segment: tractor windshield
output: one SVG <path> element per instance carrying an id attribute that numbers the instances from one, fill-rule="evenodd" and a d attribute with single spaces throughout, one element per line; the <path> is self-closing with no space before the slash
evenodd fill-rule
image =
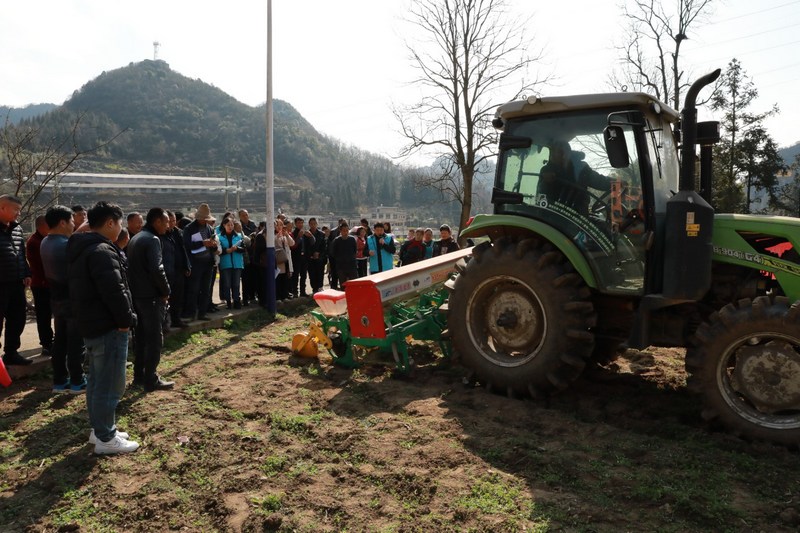
<path id="1" fill-rule="evenodd" d="M 583 252 L 591 264 L 598 281 L 606 291 L 630 294 L 642 293 L 644 286 L 644 237 L 646 224 L 640 165 L 638 161 L 634 129 L 631 125 L 622 126 L 631 158 L 627 167 L 611 168 L 604 145 L 603 131 L 607 124 L 608 111 L 532 117 L 507 121 L 505 134 L 532 140 L 529 147 L 509 149 L 501 152 L 496 187 L 522 196 L 522 203 L 498 204 L 497 212 L 522 215 L 543 220 L 570 238 Z"/>

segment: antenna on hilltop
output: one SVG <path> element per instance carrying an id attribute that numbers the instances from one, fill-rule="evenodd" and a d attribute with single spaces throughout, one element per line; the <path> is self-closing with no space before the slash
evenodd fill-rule
<path id="1" fill-rule="evenodd" d="M 161 44 L 160 42 L 154 40 L 153 45 L 154 51 L 153 60 L 156 61 L 158 60 L 158 49 L 160 48 Z"/>

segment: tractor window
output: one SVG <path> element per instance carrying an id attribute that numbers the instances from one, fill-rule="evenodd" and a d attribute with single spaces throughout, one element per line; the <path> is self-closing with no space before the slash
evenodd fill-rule
<path id="1" fill-rule="evenodd" d="M 652 168 L 655 208 L 656 212 L 663 214 L 666 210 L 666 203 L 678 188 L 678 182 L 679 170 L 677 154 L 677 148 L 674 143 L 670 124 L 665 121 L 653 129 L 649 129 L 647 135 L 649 158 Z"/>
<path id="2" fill-rule="evenodd" d="M 515 213 L 540 219 L 554 226 L 571 239 L 582 250 L 592 266 L 599 283 L 608 291 L 629 294 L 642 293 L 644 285 L 644 248 L 642 243 L 645 225 L 640 167 L 636 151 L 635 134 L 631 126 L 623 126 L 631 160 L 628 167 L 617 169 L 611 167 L 604 147 L 603 130 L 607 123 L 607 111 L 585 114 L 510 121 L 505 127 L 509 135 L 528 137 L 532 142 L 529 148 L 513 148 L 502 152 L 496 186 L 507 191 L 522 194 L 522 205 L 497 206 L 497 212 Z"/>

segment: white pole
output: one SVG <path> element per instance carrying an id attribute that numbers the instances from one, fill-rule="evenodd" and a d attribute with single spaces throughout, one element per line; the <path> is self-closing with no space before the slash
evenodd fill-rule
<path id="1" fill-rule="evenodd" d="M 272 0 L 267 0 L 267 90 L 266 113 L 266 219 L 267 225 L 265 231 L 267 249 L 266 284 L 266 309 L 272 314 L 276 313 L 275 274 L 276 267 L 275 256 L 275 247 L 274 224 L 275 219 L 274 208 L 274 164 L 273 141 L 273 105 L 272 82 Z"/>

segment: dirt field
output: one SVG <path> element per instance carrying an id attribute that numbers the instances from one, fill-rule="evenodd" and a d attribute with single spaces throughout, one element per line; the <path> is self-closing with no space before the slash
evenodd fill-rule
<path id="1" fill-rule="evenodd" d="M 304 330 L 308 320 L 304 312 L 268 324 L 262 315 L 213 331 L 170 339 L 162 368 L 179 385 L 175 391 L 147 394 L 129 389 L 121 405 L 119 425 L 143 445 L 135 455 L 97 458 L 86 443 L 88 428 L 83 397 L 51 394 L 48 374 L 18 382 L 0 393 L 0 531 L 616 531 L 797 531 L 800 526 L 800 459 L 796 452 L 767 444 L 749 443 L 704 427 L 696 399 L 686 391 L 681 350 L 630 351 L 611 367 L 591 370 L 571 389 L 547 403 L 509 399 L 463 384 L 464 369 L 441 360 L 427 345 L 415 346 L 414 359 L 421 365 L 413 378 L 393 378 L 389 367 L 374 364 L 354 371 L 294 359 L 287 348 L 294 333 Z"/>

